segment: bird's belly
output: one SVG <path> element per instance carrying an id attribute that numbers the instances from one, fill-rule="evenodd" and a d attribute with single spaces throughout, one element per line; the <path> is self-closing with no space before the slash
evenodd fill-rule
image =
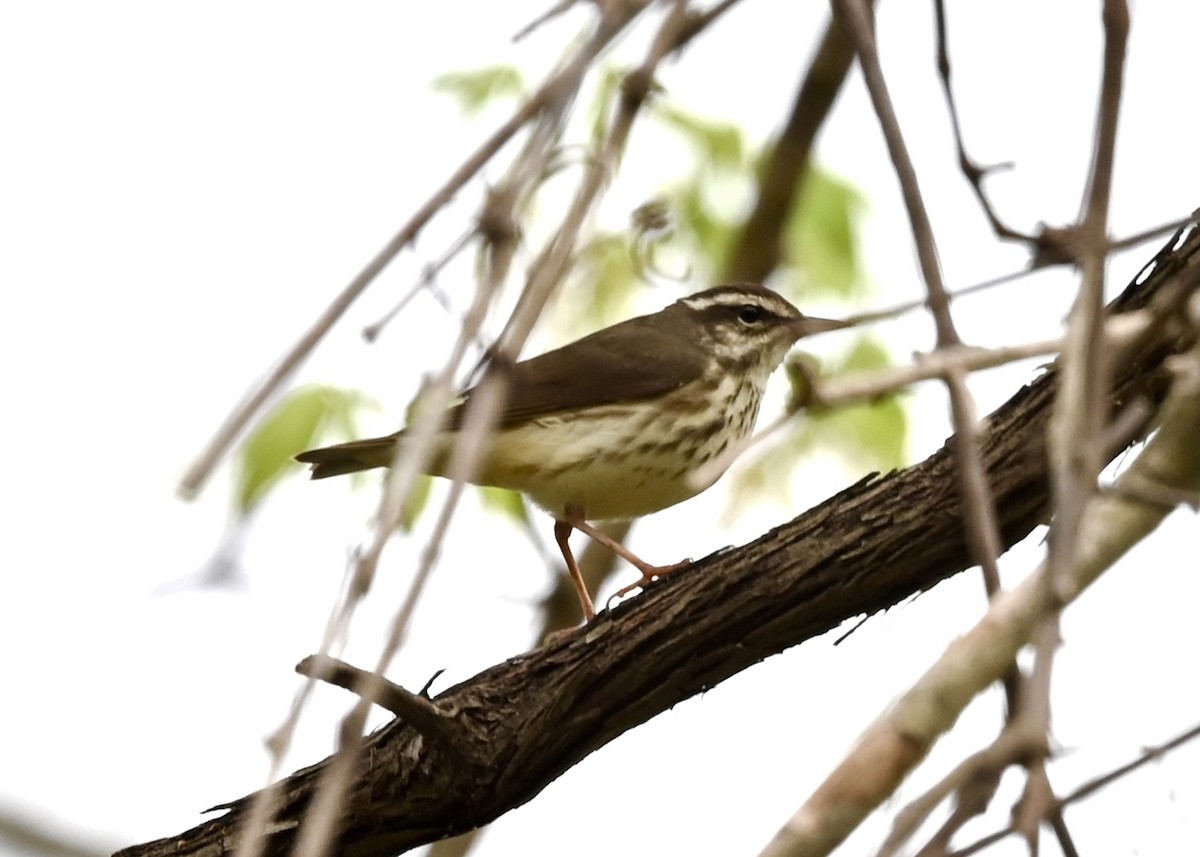
<path id="1" fill-rule="evenodd" d="M 497 432 L 490 440 L 481 469 L 474 482 L 518 490 L 553 515 L 561 516 L 569 507 L 594 520 L 635 518 L 655 512 L 695 496 L 708 485 L 693 486 L 688 478 L 691 473 L 749 432 L 757 413 L 758 395 L 733 397 L 710 420 L 697 422 L 694 415 L 683 419 L 669 408 L 649 412 L 636 406 L 616 405 L 592 410 L 583 415 L 544 418 Z"/>

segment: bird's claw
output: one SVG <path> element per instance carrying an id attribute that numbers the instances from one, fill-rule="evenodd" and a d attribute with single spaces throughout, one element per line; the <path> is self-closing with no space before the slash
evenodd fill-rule
<path id="1" fill-rule="evenodd" d="M 692 560 L 688 558 L 676 563 L 663 566 L 646 566 L 638 569 L 643 574 L 638 580 L 616 591 L 606 602 L 606 609 L 611 607 L 613 601 L 620 599 L 636 589 L 644 588 L 654 580 L 688 566 L 692 564 Z"/>

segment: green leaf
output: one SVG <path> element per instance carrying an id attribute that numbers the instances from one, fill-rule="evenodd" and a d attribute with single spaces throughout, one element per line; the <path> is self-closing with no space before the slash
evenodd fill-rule
<path id="1" fill-rule="evenodd" d="M 299 467 L 292 456 L 315 445 L 325 426 L 331 422 L 351 429 L 347 434 L 352 433 L 353 412 L 362 400 L 359 394 L 323 385 L 311 385 L 296 389 L 284 397 L 257 425 L 242 444 L 237 456 L 236 499 L 238 512 L 248 514 L 270 489 L 287 473 Z"/>
<path id="2" fill-rule="evenodd" d="M 520 493 L 510 490 L 489 486 L 481 486 L 478 490 L 482 504 L 484 508 L 498 513 L 525 528 L 529 527 L 528 509 Z"/>
<path id="3" fill-rule="evenodd" d="M 795 278 L 797 290 L 808 295 L 846 297 L 859 296 L 865 289 L 857 235 L 857 222 L 864 204 L 862 197 L 851 185 L 812 164 L 801 181 L 803 185 L 790 216 L 783 239 L 785 256 Z"/>
<path id="4" fill-rule="evenodd" d="M 433 477 L 426 475 L 421 475 L 417 478 L 403 504 L 401 510 L 400 518 L 397 524 L 398 529 L 406 533 L 411 531 L 415 525 L 420 515 L 427 505 L 431 493 L 433 482 Z"/>
<path id="5" fill-rule="evenodd" d="M 851 348 L 838 362 L 835 369 L 831 370 L 833 375 L 837 375 L 852 371 L 869 371 L 888 368 L 894 365 L 890 355 L 880 340 L 870 335 L 860 335 L 856 339 Z"/>
<path id="6" fill-rule="evenodd" d="M 896 396 L 812 415 L 812 429 L 813 442 L 841 456 L 848 466 L 858 471 L 887 471 L 904 466 L 907 460 L 908 421 L 906 411 Z"/>
<path id="7" fill-rule="evenodd" d="M 587 119 L 590 130 L 590 143 L 592 151 L 597 151 L 607 134 L 612 108 L 624 74 L 623 70 L 609 65 L 602 71 L 595 95 L 587 111 Z"/>
<path id="8" fill-rule="evenodd" d="M 740 129 L 733 124 L 703 119 L 661 100 L 652 100 L 650 109 L 653 115 L 666 126 L 676 131 L 696 148 L 701 158 L 701 168 L 731 171 L 741 170 L 746 167 L 745 147 Z"/>
<path id="9" fill-rule="evenodd" d="M 617 321 L 638 280 L 634 267 L 634 259 L 628 235 L 615 233 L 598 233 L 580 248 L 571 293 L 570 317 L 590 330 Z"/>
<path id="10" fill-rule="evenodd" d="M 465 114 L 474 116 L 490 102 L 504 96 L 520 96 L 525 86 L 520 72 L 514 66 L 498 65 L 473 70 L 447 73 L 435 78 L 430 85 L 434 90 L 454 97 Z"/>
<path id="11" fill-rule="evenodd" d="M 788 358 L 784 366 L 790 389 L 790 393 L 787 408 L 788 412 L 795 412 L 810 404 L 813 387 L 811 380 L 820 376 L 821 370 L 821 361 L 814 355 L 801 351 L 794 351 Z"/>
<path id="12" fill-rule="evenodd" d="M 900 396 L 890 395 L 875 401 L 824 411 L 802 411 L 791 423 L 781 438 L 770 441 L 767 448 L 759 450 L 737 473 L 730 493 L 730 505 L 735 507 L 751 497 L 773 496 L 786 502 L 791 476 L 809 455 L 824 453 L 838 455 L 850 471 L 857 473 L 898 468 L 907 463 L 909 420 Z M 827 361 L 820 376 L 831 378 L 849 371 L 867 371 L 892 365 L 889 355 L 880 342 L 871 337 L 865 336 L 858 339 L 847 354 L 835 362 Z M 808 388 L 805 372 L 813 373 L 821 367 L 815 357 L 801 352 L 790 356 L 787 366 L 794 396 L 805 397 Z"/>
<path id="13" fill-rule="evenodd" d="M 814 442 L 842 457 L 850 467 L 860 470 L 889 470 L 903 466 L 907 460 L 909 422 L 900 397 L 893 394 L 877 400 L 813 414 L 810 419 Z M 828 374 L 832 377 L 849 372 L 878 370 L 893 365 L 889 355 L 880 341 L 870 336 L 860 336 L 850 350 Z"/>
<path id="14" fill-rule="evenodd" d="M 702 190 L 701 181 L 698 177 L 693 181 L 688 181 L 675 197 L 675 207 L 679 215 L 679 227 L 684 238 L 689 239 L 694 248 L 699 263 L 708 273 L 725 270 L 733 241 L 736 235 L 732 221 L 723 218 L 714 212 L 708 204 Z"/>

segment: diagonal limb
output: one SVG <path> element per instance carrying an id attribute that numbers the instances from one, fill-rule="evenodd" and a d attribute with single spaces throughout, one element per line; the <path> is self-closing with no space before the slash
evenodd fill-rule
<path id="1" fill-rule="evenodd" d="M 590 622 L 595 616 L 595 609 L 579 566 L 569 546 L 569 537 L 572 530 L 576 525 L 570 522 L 560 520 L 556 520 L 554 527 L 555 539 L 562 553 L 569 572 L 575 585 L 586 622 Z"/>

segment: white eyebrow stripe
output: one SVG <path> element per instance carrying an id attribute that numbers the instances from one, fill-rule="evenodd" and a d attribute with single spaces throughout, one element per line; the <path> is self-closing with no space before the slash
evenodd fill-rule
<path id="1" fill-rule="evenodd" d="M 691 309 L 699 312 L 715 306 L 741 306 L 752 304 L 779 314 L 780 302 L 763 295 L 733 292 L 726 292 L 721 294 L 705 296 L 695 296 L 681 299 L 683 303 Z"/>

